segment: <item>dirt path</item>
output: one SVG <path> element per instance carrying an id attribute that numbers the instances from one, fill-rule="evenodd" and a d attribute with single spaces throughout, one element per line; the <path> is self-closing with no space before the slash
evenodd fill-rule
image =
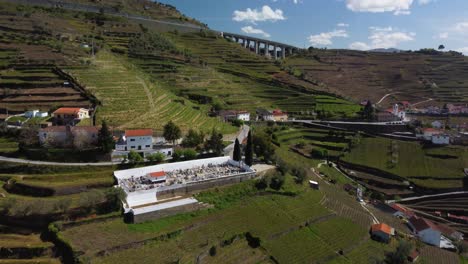
<path id="1" fill-rule="evenodd" d="M 401 92 L 393 92 L 395 93 L 390 93 L 385 95 L 376 103 L 377 105 L 383 102 L 388 96 L 396 94 L 398 94 Z"/>
<path id="2" fill-rule="evenodd" d="M 418 102 L 414 104 L 412 104 L 413 107 L 417 105 L 432 101 L 435 99 L 430 98 L 427 100 L 423 100 L 425 101 Z"/>
<path id="3" fill-rule="evenodd" d="M 155 106 L 153 98 L 150 90 L 143 79 L 141 77 L 137 76 L 136 78 L 137 78 L 143 87 L 148 99 L 149 103 L 151 109 L 155 109 Z"/>

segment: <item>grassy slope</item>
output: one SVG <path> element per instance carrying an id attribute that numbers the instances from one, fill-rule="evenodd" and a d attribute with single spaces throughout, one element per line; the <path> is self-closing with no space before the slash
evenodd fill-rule
<path id="1" fill-rule="evenodd" d="M 399 148 L 398 152 L 399 154 L 398 162 L 394 168 L 391 168 L 387 165 L 392 156 L 388 154 L 391 144 L 391 140 L 380 138 L 365 138 L 360 144 L 344 157 L 344 160 L 351 163 L 363 165 L 375 168 L 395 174 L 413 181 L 418 185 L 429 187 L 442 188 L 461 187 L 463 184 L 463 168 L 468 167 L 468 153 L 466 149 L 457 147 L 443 147 L 436 149 L 430 149 L 426 150 L 418 143 L 410 142 L 396 141 Z M 433 153 L 449 155 L 455 157 L 446 159 L 426 155 Z M 431 179 L 421 179 L 426 177 Z"/>
<path id="2" fill-rule="evenodd" d="M 228 125 L 220 123 L 217 119 L 207 117 L 206 111 L 200 111 L 193 108 L 195 105 L 187 101 L 183 104 L 174 100 L 181 100 L 172 93 L 160 88 L 157 84 L 149 81 L 146 75 L 135 68 L 125 60 L 116 56 L 109 52 L 105 51 L 101 51 L 97 56 L 91 67 L 87 68 L 72 68 L 68 70 L 70 72 L 94 94 L 101 100 L 102 104 L 98 111 L 97 120 L 107 119 L 112 125 L 116 125 L 120 128 L 139 128 L 146 127 L 161 131 L 164 124 L 171 120 L 185 130 L 189 128 L 196 128 L 207 131 L 213 128 L 219 128 L 224 132 L 232 132 L 236 130 Z"/>

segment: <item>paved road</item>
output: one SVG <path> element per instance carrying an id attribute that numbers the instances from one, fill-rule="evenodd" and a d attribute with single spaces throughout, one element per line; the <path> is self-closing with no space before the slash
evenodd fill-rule
<path id="1" fill-rule="evenodd" d="M 340 121 L 332 121 L 312 120 L 294 120 L 292 121 L 284 121 L 287 122 L 306 123 L 313 124 L 318 124 L 322 125 L 331 124 L 343 124 L 362 125 L 374 125 L 379 126 L 390 125 L 394 126 L 395 125 L 407 125 L 400 121 L 388 122 L 360 122 Z"/>
<path id="2" fill-rule="evenodd" d="M 237 138 L 241 144 L 248 135 L 249 131 L 250 131 L 250 127 L 246 125 L 243 125 L 237 137 Z M 235 143 L 233 143 L 229 145 L 224 149 L 224 155 L 227 156 L 231 156 L 232 158 Z M 235 141 L 235 140 L 236 139 L 232 140 Z"/>
<path id="3" fill-rule="evenodd" d="M 411 197 L 401 199 L 397 201 L 395 200 L 387 200 L 385 201 L 387 204 L 396 202 L 407 201 L 416 200 L 426 198 L 437 197 L 449 195 L 464 194 L 468 194 L 468 191 L 461 191 L 457 192 L 453 192 L 430 195 L 427 195 Z"/>
<path id="4" fill-rule="evenodd" d="M 2 156 L 0 156 L 0 161 L 10 162 L 26 164 L 42 165 L 63 166 L 109 166 L 121 164 L 118 162 L 109 162 L 89 163 L 72 163 L 52 162 L 42 161 L 13 158 L 6 157 Z"/>

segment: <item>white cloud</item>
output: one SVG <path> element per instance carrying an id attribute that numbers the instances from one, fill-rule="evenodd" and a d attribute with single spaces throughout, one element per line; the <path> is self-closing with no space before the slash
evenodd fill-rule
<path id="1" fill-rule="evenodd" d="M 332 39 L 335 38 L 341 37 L 342 38 L 347 38 L 348 36 L 348 32 L 347 34 L 346 30 L 341 29 L 339 30 L 335 30 L 330 32 L 326 32 L 315 35 L 312 35 L 308 37 L 309 42 L 313 45 L 326 46 L 333 44 Z"/>
<path id="2" fill-rule="evenodd" d="M 447 32 L 443 32 L 441 33 L 434 37 L 434 38 L 439 39 L 448 39 L 449 37 L 449 33 Z"/>
<path id="3" fill-rule="evenodd" d="M 268 33 L 260 29 L 254 28 L 251 26 L 247 26 L 240 29 L 245 33 L 250 34 L 259 34 L 266 38 L 269 38 L 271 35 Z"/>
<path id="4" fill-rule="evenodd" d="M 345 23 L 338 23 L 337 26 L 340 27 L 349 27 L 349 24 Z"/>
<path id="5" fill-rule="evenodd" d="M 464 48 L 460 48 L 455 51 L 457 51 L 462 53 L 467 56 L 468 56 L 468 47 L 462 47 Z"/>
<path id="6" fill-rule="evenodd" d="M 253 23 L 257 22 L 268 21 L 272 21 L 272 22 L 280 20 L 284 20 L 286 19 L 283 14 L 283 11 L 280 9 L 273 10 L 273 9 L 266 5 L 264 6 L 263 6 L 261 10 L 253 9 L 248 8 L 244 11 L 235 10 L 233 14 L 233 20 L 239 22 L 245 21 Z"/>
<path id="7" fill-rule="evenodd" d="M 414 0 L 346 0 L 347 8 L 355 12 L 368 12 L 377 13 L 388 12 L 392 12 L 396 15 L 410 14 L 410 8 Z"/>
<path id="8" fill-rule="evenodd" d="M 349 48 L 353 50 L 368 50 L 370 49 L 369 45 L 363 42 L 354 42 L 349 45 Z"/>
<path id="9" fill-rule="evenodd" d="M 401 31 L 398 31 L 391 27 L 384 27 L 386 28 L 378 27 L 369 27 L 371 32 L 368 38 L 371 42 L 369 44 L 362 42 L 355 42 L 350 45 L 350 48 L 353 49 L 365 50 L 381 48 L 396 48 L 401 43 L 406 42 L 413 41 L 416 34 L 414 33 L 409 33 Z"/>
<path id="10" fill-rule="evenodd" d="M 468 22 L 460 22 L 456 24 L 455 24 L 453 28 L 456 31 L 460 33 L 468 33 Z"/>
<path id="11" fill-rule="evenodd" d="M 418 3 L 421 5 L 429 4 L 429 3 L 437 1 L 435 0 L 418 0 Z"/>

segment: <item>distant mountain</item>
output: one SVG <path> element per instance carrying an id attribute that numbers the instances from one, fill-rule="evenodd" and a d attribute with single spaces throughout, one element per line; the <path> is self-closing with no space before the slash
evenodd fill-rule
<path id="1" fill-rule="evenodd" d="M 398 53 L 403 51 L 398 49 L 392 48 L 383 49 L 385 48 L 380 48 L 378 49 L 373 49 L 368 51 L 370 52 L 374 52 L 391 53 Z"/>

